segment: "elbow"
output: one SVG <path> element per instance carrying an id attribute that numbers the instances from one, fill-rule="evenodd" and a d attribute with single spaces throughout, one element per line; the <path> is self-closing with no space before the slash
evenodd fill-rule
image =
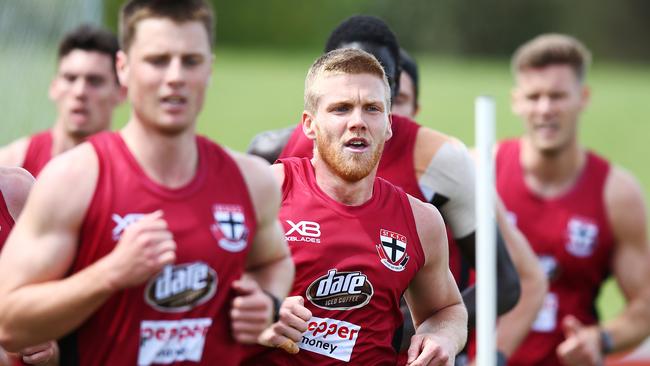
<path id="1" fill-rule="evenodd" d="M 526 296 L 528 297 L 529 292 L 531 297 L 537 300 L 537 305 L 541 308 L 545 297 L 549 290 L 549 283 L 548 279 L 545 275 L 540 269 L 535 277 L 531 279 L 531 284 L 527 286 L 532 288 L 530 291 L 525 291 L 527 292 Z"/>

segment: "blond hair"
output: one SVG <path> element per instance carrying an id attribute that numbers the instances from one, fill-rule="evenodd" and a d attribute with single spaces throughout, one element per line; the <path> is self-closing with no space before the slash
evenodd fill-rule
<path id="1" fill-rule="evenodd" d="M 314 90 L 314 86 L 317 80 L 323 77 L 330 75 L 350 74 L 354 75 L 361 74 L 370 74 L 381 78 L 385 86 L 386 104 L 386 110 L 390 111 L 390 87 L 384 69 L 374 56 L 362 50 L 350 48 L 342 48 L 333 50 L 323 55 L 313 63 L 309 70 L 305 81 L 304 104 L 304 109 L 312 113 L 316 112 L 320 95 Z"/>
<path id="2" fill-rule="evenodd" d="M 543 34 L 525 43 L 516 50 L 513 56 L 511 65 L 513 74 L 531 68 L 539 68 L 551 65 L 569 65 L 574 71 L 580 81 L 584 80 L 588 68 L 591 62 L 591 53 L 580 41 L 573 37 L 562 34 Z"/>

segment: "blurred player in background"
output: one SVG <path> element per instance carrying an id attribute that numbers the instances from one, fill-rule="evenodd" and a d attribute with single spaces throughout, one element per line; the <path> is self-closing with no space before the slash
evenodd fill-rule
<path id="1" fill-rule="evenodd" d="M 115 68 L 115 57 L 119 48 L 117 38 L 109 31 L 90 25 L 82 25 L 65 35 L 59 45 L 56 75 L 50 84 L 49 97 L 57 106 L 57 117 L 52 128 L 29 137 L 19 139 L 0 149 L 0 165 L 23 167 L 36 177 L 48 161 L 53 157 L 83 142 L 91 135 L 110 128 L 113 110 L 124 99 L 125 91 L 119 85 Z"/>
<path id="2" fill-rule="evenodd" d="M 581 145 L 578 139 L 579 118 L 589 102 L 590 92 L 585 80 L 591 57 L 587 48 L 575 38 L 558 34 L 545 34 L 527 42 L 515 52 L 511 63 L 515 84 L 512 94 L 512 109 L 524 122 L 525 132 L 522 137 L 500 142 L 497 155 L 497 187 L 511 219 L 529 240 L 550 281 L 550 290 L 526 340 L 511 359 L 509 365 L 601 365 L 604 354 L 632 347 L 650 334 L 650 252 L 648 245 L 646 207 L 641 188 L 634 177 L 627 171 L 610 163 Z M 601 286 L 610 273 L 614 275 L 628 303 L 622 313 L 610 321 L 599 323 L 595 308 L 595 301 Z"/>

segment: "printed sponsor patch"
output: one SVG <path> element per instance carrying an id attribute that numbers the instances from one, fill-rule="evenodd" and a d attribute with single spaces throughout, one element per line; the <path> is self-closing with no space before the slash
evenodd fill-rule
<path id="1" fill-rule="evenodd" d="M 348 362 L 350 359 L 361 328 L 360 326 L 348 322 L 327 318 L 312 317 L 308 323 L 308 330 L 302 335 L 302 339 L 299 348 L 342 361 Z"/>
<path id="2" fill-rule="evenodd" d="M 559 305 L 559 301 L 557 295 L 554 293 L 548 293 L 545 298 L 542 307 L 539 312 L 532 326 L 532 330 L 538 332 L 552 332 L 556 329 L 557 325 L 557 316 Z"/>
<path id="3" fill-rule="evenodd" d="M 187 311 L 206 302 L 212 298 L 216 292 L 218 279 L 215 271 L 205 263 L 199 261 L 196 262 L 165 266 L 158 276 L 151 279 L 145 289 L 144 299 L 151 306 L 157 310 L 165 312 L 182 312 Z"/>
<path id="4" fill-rule="evenodd" d="M 140 220 L 146 214 L 140 213 L 130 213 L 123 216 L 123 217 L 119 215 L 114 213 L 111 217 L 115 225 L 112 231 L 112 237 L 114 241 L 119 241 L 123 232 L 127 227 L 136 222 Z"/>
<path id="5" fill-rule="evenodd" d="M 320 225 L 319 223 L 310 221 L 302 221 L 295 223 L 290 220 L 284 220 L 291 228 L 285 232 L 285 237 L 288 242 L 296 242 L 317 243 L 321 243 L 320 235 L 321 237 Z"/>
<path id="6" fill-rule="evenodd" d="M 163 364 L 169 364 L 182 361 L 191 361 L 198 362 L 201 360 L 205 342 L 206 335 L 212 323 L 212 319 L 208 318 L 198 318 L 196 319 L 188 319 L 169 321 L 142 321 L 140 329 L 140 344 L 138 356 L 138 365 Z"/>
<path id="7" fill-rule="evenodd" d="M 338 273 L 336 269 L 330 269 L 328 274 L 320 277 L 310 284 L 306 291 L 306 298 L 315 305 L 321 308 L 331 310 L 348 310 L 362 307 L 368 304 L 374 292 L 372 285 L 365 275 L 358 271 L 354 272 L 343 271 Z"/>

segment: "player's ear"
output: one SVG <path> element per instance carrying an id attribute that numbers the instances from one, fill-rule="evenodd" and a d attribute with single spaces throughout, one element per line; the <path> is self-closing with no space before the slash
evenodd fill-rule
<path id="1" fill-rule="evenodd" d="M 55 101 L 58 97 L 58 92 L 57 88 L 58 76 L 55 76 L 51 81 L 48 90 L 48 96 L 50 100 Z"/>
<path id="2" fill-rule="evenodd" d="M 129 71 L 128 62 L 128 56 L 123 50 L 119 50 L 116 56 L 116 68 L 119 82 L 122 86 L 126 87 L 128 84 Z"/>
<path id="3" fill-rule="evenodd" d="M 392 120 L 393 116 L 392 113 L 389 113 L 388 115 L 388 119 L 386 135 L 386 140 L 389 140 L 392 136 L 393 135 L 392 130 Z"/>
<path id="4" fill-rule="evenodd" d="M 314 117 L 312 113 L 306 110 L 304 110 L 302 115 L 302 119 L 301 121 L 303 132 L 310 140 L 314 140 L 316 139 L 315 132 L 315 121 Z"/>
<path id="5" fill-rule="evenodd" d="M 586 108 L 590 101 L 591 95 L 591 91 L 588 85 L 582 85 L 581 94 L 581 109 L 582 109 Z"/>

